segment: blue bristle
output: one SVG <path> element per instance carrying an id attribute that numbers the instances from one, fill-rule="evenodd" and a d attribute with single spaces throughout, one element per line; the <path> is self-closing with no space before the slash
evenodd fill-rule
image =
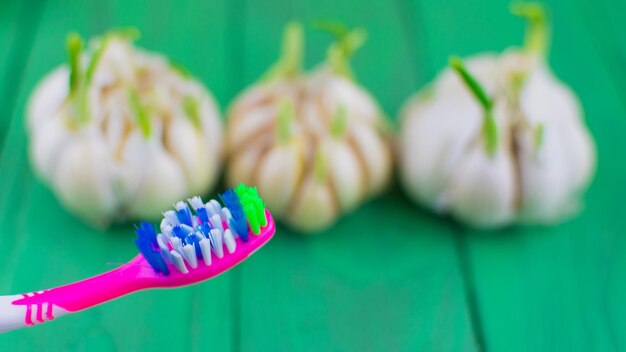
<path id="1" fill-rule="evenodd" d="M 209 218 L 207 210 L 205 207 L 201 207 L 203 208 L 198 208 L 196 211 L 196 213 L 198 217 L 201 221 L 203 223 L 205 223 L 209 221 Z"/>
<path id="2" fill-rule="evenodd" d="M 169 276 L 170 272 L 158 246 L 155 229 L 149 222 L 142 222 L 136 230 L 137 237 L 134 241 L 138 249 L 146 260 L 157 273 L 162 273 Z"/>
<path id="3" fill-rule="evenodd" d="M 182 223 L 180 224 L 185 224 L 189 226 L 193 226 L 192 221 L 190 209 L 185 205 L 185 206 L 176 212 L 178 220 Z"/>
<path id="4" fill-rule="evenodd" d="M 203 222 L 203 223 L 201 226 L 201 232 L 207 237 L 208 237 L 212 228 L 208 222 Z"/>
<path id="5" fill-rule="evenodd" d="M 151 223 L 147 222 L 141 222 L 139 227 L 136 231 L 137 235 L 144 239 L 146 239 L 151 245 L 154 249 L 158 249 L 158 245 L 155 230 Z"/>
<path id="6" fill-rule="evenodd" d="M 186 231 L 182 226 L 178 225 L 177 225 L 172 228 L 172 233 L 177 237 L 184 241 L 189 231 Z"/>
<path id="7" fill-rule="evenodd" d="M 200 239 L 194 234 L 196 233 L 189 233 L 185 239 L 185 243 L 188 244 L 194 245 L 196 254 L 198 258 L 202 258 L 202 254 L 199 242 Z"/>
<path id="8" fill-rule="evenodd" d="M 219 195 L 225 206 L 230 210 L 232 217 L 229 225 L 231 229 L 238 234 L 242 241 L 246 242 L 249 240 L 248 231 L 248 224 L 243 207 L 235 191 L 230 189 Z"/>

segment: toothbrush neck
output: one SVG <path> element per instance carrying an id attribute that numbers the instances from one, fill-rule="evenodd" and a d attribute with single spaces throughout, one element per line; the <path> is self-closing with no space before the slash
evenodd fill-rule
<path id="1" fill-rule="evenodd" d="M 29 305 L 47 303 L 61 308 L 69 312 L 74 312 L 89 308 L 116 298 L 150 286 L 149 280 L 143 279 L 142 272 L 145 268 L 134 265 L 125 265 L 111 271 L 74 283 L 44 291 L 30 297 L 25 297 L 13 302 L 14 305 Z"/>

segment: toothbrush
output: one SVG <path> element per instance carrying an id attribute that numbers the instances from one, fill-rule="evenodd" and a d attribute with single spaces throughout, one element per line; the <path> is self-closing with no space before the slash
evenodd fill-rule
<path id="1" fill-rule="evenodd" d="M 141 253 L 127 263 L 111 271 L 85 280 L 52 289 L 17 295 L 0 296 L 0 333 L 45 322 L 66 314 L 86 309 L 136 291 L 153 288 L 170 288 L 194 284 L 216 276 L 240 263 L 269 241 L 275 233 L 275 225 L 272 217 L 255 189 L 242 184 L 233 189 L 228 190 L 220 195 L 224 207 L 216 199 L 205 203 L 198 196 L 175 204 L 174 210 L 164 211 L 159 233 L 151 223 L 143 222 L 137 227 L 135 243 Z"/>

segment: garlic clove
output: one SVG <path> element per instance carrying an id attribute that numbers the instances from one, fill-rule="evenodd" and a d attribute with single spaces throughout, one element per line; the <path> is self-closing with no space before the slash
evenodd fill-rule
<path id="1" fill-rule="evenodd" d="M 238 149 L 247 143 L 251 143 L 255 138 L 264 133 L 270 133 L 273 129 L 277 113 L 277 106 L 264 106 L 252 110 L 241 116 L 237 122 L 238 128 L 229 130 L 228 139 L 228 149 L 233 150 Z"/>
<path id="2" fill-rule="evenodd" d="M 69 141 L 59 158 L 58 165 L 54 174 L 52 182 L 55 188 L 55 192 L 62 202 L 75 213 L 99 223 L 105 223 L 109 220 L 102 214 L 110 214 L 117 205 L 108 170 L 110 169 L 111 162 L 105 146 L 101 138 L 95 133 L 85 133 Z"/>
<path id="3" fill-rule="evenodd" d="M 144 155 L 146 161 L 143 179 L 136 193 L 135 199 L 129 203 L 129 212 L 132 217 L 150 219 L 157 217 L 161 210 L 171 206 L 172 199 L 180 199 L 188 194 L 185 181 L 185 175 L 179 163 L 171 156 L 160 149 L 160 145 L 152 144 Z"/>
<path id="4" fill-rule="evenodd" d="M 517 169 L 511 136 L 508 106 L 500 102 L 496 102 L 492 110 L 498 141 L 496 148 L 493 153 L 485 149 L 484 139 L 485 135 L 482 129 L 475 131 L 475 137 L 462 153 L 454 166 L 454 171 L 451 175 L 446 190 L 436 204 L 450 209 L 451 212 L 468 223 L 482 227 L 496 227 L 507 223 L 514 219 L 519 200 L 519 187 Z"/>
<path id="5" fill-rule="evenodd" d="M 438 202 L 448 183 L 465 154 L 479 133 L 483 120 L 481 108 L 466 91 L 463 95 L 456 95 L 443 100 L 436 94 L 432 97 L 416 97 L 409 102 L 403 113 L 402 132 L 400 143 L 401 178 L 411 194 L 422 202 L 428 204 L 433 204 Z"/>
<path id="6" fill-rule="evenodd" d="M 256 181 L 259 192 L 268 204 L 271 204 L 272 212 L 277 216 L 282 216 L 288 211 L 288 207 L 293 198 L 298 186 L 302 179 L 304 173 L 305 161 L 304 147 L 301 142 L 295 140 L 288 144 L 279 145 L 269 150 L 260 163 Z"/>
<path id="7" fill-rule="evenodd" d="M 331 187 L 339 206 L 342 211 L 349 211 L 355 208 L 365 196 L 365 186 L 363 173 L 354 152 L 344 140 L 338 140 L 334 138 L 327 138 L 320 143 L 321 152 L 324 156 Z"/>
<path id="8" fill-rule="evenodd" d="M 362 123 L 354 123 L 350 126 L 349 135 L 349 140 L 354 150 L 355 155 L 359 158 L 365 173 L 367 180 L 367 187 L 372 194 L 378 194 L 389 184 L 391 177 L 392 163 L 393 159 L 391 150 L 384 139 L 380 138 L 372 128 Z"/>
<path id="9" fill-rule="evenodd" d="M 62 116 L 58 114 L 46 120 L 42 120 L 38 122 L 41 125 L 38 130 L 33 131 L 34 139 L 29 152 L 37 173 L 46 183 L 50 183 L 52 175 L 54 175 L 59 164 L 60 155 L 66 147 L 70 138 L 71 132 L 68 131 Z"/>
<path id="10" fill-rule="evenodd" d="M 173 119 L 164 129 L 164 142 L 167 150 L 181 165 L 186 178 L 187 194 L 203 194 L 208 191 L 207 187 L 210 183 L 212 177 L 211 166 L 207 161 L 220 158 L 215 155 L 209 155 L 210 151 L 204 146 L 203 135 L 186 117 L 182 116 Z M 213 151 L 215 154 L 219 151 Z"/>
<path id="11" fill-rule="evenodd" d="M 293 206 L 289 211 L 286 221 L 294 228 L 306 233 L 321 231 L 331 225 L 339 215 L 339 210 L 333 199 L 332 193 L 326 182 L 318 182 L 312 174 L 304 180 L 299 192 L 296 196 Z"/>
<path id="12" fill-rule="evenodd" d="M 69 78 L 69 69 L 65 66 L 61 66 L 51 72 L 43 78 L 41 83 L 37 85 L 29 101 L 27 112 L 27 124 L 30 132 L 38 130 L 38 126 L 50 118 L 49 111 L 57 111 L 63 104 L 68 93 L 68 87 L 67 83 Z"/>
<path id="13" fill-rule="evenodd" d="M 578 209 L 581 189 L 585 189 L 595 168 L 595 150 L 591 137 L 579 118 L 581 110 L 574 95 L 564 86 L 554 78 L 546 68 L 540 68 L 529 77 L 520 96 L 520 107 L 531 126 L 542 125 L 542 138 L 538 143 L 533 129 L 524 129 L 520 138 L 520 167 L 522 171 L 523 189 L 522 219 L 526 221 L 552 223 L 576 213 Z"/>
<path id="14" fill-rule="evenodd" d="M 563 129 L 563 135 L 564 143 L 567 147 L 563 157 L 567 159 L 571 176 L 573 186 L 579 189 L 587 189 L 592 180 L 596 170 L 596 147 L 590 132 L 586 127 L 573 124 L 568 124 Z"/>
<path id="15" fill-rule="evenodd" d="M 454 214 L 466 222 L 475 226 L 486 227 L 496 227 L 511 221 L 514 216 L 516 190 L 514 168 L 511 156 L 501 147 L 494 156 L 488 156 L 481 143 L 477 143 L 463 158 L 458 167 L 457 171 L 453 174 L 442 200 L 450 210 Z"/>
<path id="16" fill-rule="evenodd" d="M 58 111 L 63 105 L 68 91 L 67 82 L 69 78 L 69 70 L 63 66 L 54 70 L 42 79 L 41 83 L 37 85 L 28 104 L 27 113 L 27 126 L 31 134 L 35 135 L 29 154 L 34 163 L 37 173 L 45 182 L 50 183 L 58 163 L 59 156 L 68 140 L 70 133 L 60 113 L 49 114 L 49 111 Z"/>
<path id="17" fill-rule="evenodd" d="M 232 156 L 227 172 L 227 178 L 229 187 L 234 188 L 240 183 L 249 184 L 256 184 L 254 179 L 256 166 L 257 166 L 264 148 L 249 148 L 243 150 Z M 271 137 L 267 136 L 266 141 L 264 144 L 270 146 L 272 143 Z M 264 200 L 270 195 L 263 194 Z"/>
<path id="18" fill-rule="evenodd" d="M 131 130 L 124 138 L 124 140 L 117 140 L 115 144 L 110 145 L 112 150 L 108 151 L 114 156 L 114 161 L 111 166 L 112 184 L 113 189 L 120 204 L 128 204 L 134 201 L 137 196 L 137 191 L 145 178 L 149 176 L 145 174 L 148 164 L 151 160 L 145 156 L 149 151 L 144 138 L 138 130 Z"/>
<path id="19" fill-rule="evenodd" d="M 119 80 L 126 83 L 136 81 L 136 70 L 138 60 L 136 58 L 137 55 L 133 55 L 133 51 L 137 52 L 141 57 L 141 50 L 133 49 L 130 43 L 124 40 L 110 40 L 104 53 L 102 58 L 99 63 L 98 68 L 94 74 L 94 81 L 113 82 Z"/>
<path id="20" fill-rule="evenodd" d="M 330 120 L 331 113 L 327 112 L 323 106 L 319 102 L 313 99 L 302 101 L 299 119 L 300 117 L 304 132 L 316 139 L 321 139 L 326 137 L 328 133 L 328 123 L 327 119 Z"/>
<path id="21" fill-rule="evenodd" d="M 529 78 L 520 94 L 520 106 L 523 113 L 533 127 L 542 123 L 548 130 L 551 120 L 558 125 L 550 128 L 562 133 L 564 150 L 562 157 L 566 159 L 569 166 L 569 173 L 573 187 L 580 188 L 586 187 L 595 172 L 596 154 L 593 139 L 584 123 L 582 110 L 578 99 L 571 89 L 556 79 L 546 66 L 541 65 Z"/>
<path id="22" fill-rule="evenodd" d="M 341 76 L 332 76 L 328 75 L 324 82 L 323 88 L 320 92 L 321 96 L 321 102 L 326 106 L 332 107 L 341 106 L 346 108 L 346 115 L 357 121 L 361 121 L 376 125 L 380 124 L 380 110 L 376 105 L 373 98 L 361 88 L 346 78 Z"/>
<path id="23" fill-rule="evenodd" d="M 551 222 L 574 213 L 578 207 L 578 203 L 570 193 L 574 190 L 567 161 L 563 156 L 567 147 L 563 138 L 563 133 L 558 130 L 560 124 L 549 120 L 545 122 L 544 135 L 544 141 L 538 149 L 531 129 L 518 134 L 518 143 L 520 150 L 518 157 L 521 179 L 522 201 L 520 209 L 520 216 L 524 221 L 543 222 Z"/>
<path id="24" fill-rule="evenodd" d="M 237 103 L 230 107 L 228 114 L 230 116 L 229 123 L 234 123 L 240 117 L 244 116 L 248 111 L 253 110 L 260 106 L 272 106 L 275 99 L 282 97 L 293 95 L 293 84 L 298 81 L 295 79 L 284 79 L 252 85 L 239 94 L 236 99 Z"/>
<path id="25" fill-rule="evenodd" d="M 223 134 L 224 127 L 221 119 L 218 114 L 219 109 L 215 100 L 202 86 L 198 87 L 204 92 L 205 98 L 201 99 L 200 106 L 200 114 L 202 122 L 201 128 L 203 132 L 204 144 L 212 158 L 206 162 L 210 165 L 212 171 L 210 172 L 213 178 L 209 183 L 211 189 L 216 182 L 220 174 L 214 170 L 220 170 L 224 156 L 224 150 L 225 150 Z"/>

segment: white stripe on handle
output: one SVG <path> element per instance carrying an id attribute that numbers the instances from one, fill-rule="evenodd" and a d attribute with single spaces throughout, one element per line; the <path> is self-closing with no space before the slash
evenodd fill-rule
<path id="1" fill-rule="evenodd" d="M 59 316 L 67 314 L 68 312 L 56 306 L 49 303 L 22 305 L 17 305 L 13 304 L 14 301 L 22 299 L 26 297 L 32 297 L 41 293 L 41 292 L 18 295 L 14 295 L 0 296 L 0 333 L 20 328 L 26 326 L 30 326 L 44 322 L 55 318 Z"/>

